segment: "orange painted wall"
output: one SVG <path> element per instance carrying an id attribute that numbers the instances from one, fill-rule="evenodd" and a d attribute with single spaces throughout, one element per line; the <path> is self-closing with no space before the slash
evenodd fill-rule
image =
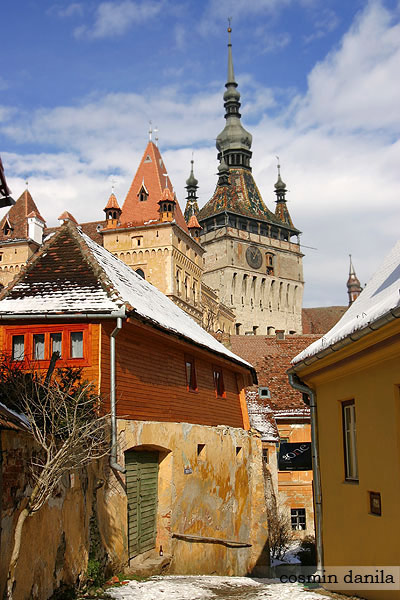
<path id="1" fill-rule="evenodd" d="M 84 357 L 81 359 L 62 360 L 57 360 L 56 367 L 74 366 L 83 368 L 83 378 L 94 384 L 97 393 L 99 390 L 99 353 L 100 331 L 100 324 L 75 321 L 66 322 L 54 321 L 49 320 L 45 322 L 39 320 L 36 322 L 30 320 L 28 321 L 13 321 L 5 322 L 0 328 L 0 348 L 2 353 L 11 355 L 11 335 L 17 335 L 39 333 L 44 333 L 50 331 L 63 331 L 65 327 L 73 325 L 75 330 L 79 330 L 81 325 L 84 332 L 87 327 L 87 338 L 84 333 Z M 45 373 L 49 365 L 49 360 L 35 361 L 35 366 Z"/>
<path id="2" fill-rule="evenodd" d="M 290 513 L 290 509 L 305 508 L 306 512 L 306 531 L 295 531 L 296 536 L 302 537 L 307 534 L 314 534 L 314 517 L 313 494 L 313 474 L 311 470 L 309 471 L 278 471 L 278 491 L 280 499 Z M 308 423 L 301 424 L 285 423 L 278 423 L 278 429 L 281 438 L 288 438 L 289 443 L 311 442 L 311 425 Z"/>
<path id="3" fill-rule="evenodd" d="M 234 366 L 195 347 L 140 325 L 125 322 L 116 339 L 117 371 L 117 416 L 141 420 L 149 420 L 169 422 L 186 422 L 214 426 L 222 424 L 234 427 L 243 427 L 243 418 L 237 382 L 237 374 L 247 374 L 238 367 L 236 371 Z M 110 335 L 115 323 L 104 322 L 102 326 L 101 349 L 101 389 L 103 396 L 109 398 L 110 380 L 110 360 L 109 355 Z M 195 361 L 198 392 L 187 391 L 184 357 L 186 353 L 194 356 Z M 222 367 L 226 394 L 226 398 L 216 398 L 213 379 L 213 364 Z"/>

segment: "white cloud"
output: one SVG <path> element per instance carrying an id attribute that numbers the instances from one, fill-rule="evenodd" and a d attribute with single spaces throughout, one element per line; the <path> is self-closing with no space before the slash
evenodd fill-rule
<path id="1" fill-rule="evenodd" d="M 335 12 L 330 9 L 326 8 L 320 13 L 319 13 L 314 22 L 314 30 L 312 34 L 305 36 L 304 40 L 307 44 L 317 39 L 323 38 L 328 34 L 335 30 L 339 23 L 339 19 Z"/>
<path id="2" fill-rule="evenodd" d="M 307 93 L 291 102 L 291 91 L 286 92 L 288 104 L 274 120 L 267 116 L 272 106 L 276 112 L 283 90 L 269 90 L 249 75 L 237 74 L 243 104 L 243 122 L 253 135 L 253 171 L 259 188 L 269 208 L 274 209 L 274 183 L 276 179 L 276 155 L 280 156 L 283 177 L 288 187 L 288 205 L 295 225 L 303 231 L 302 243 L 318 250 L 305 248 L 306 305 L 347 304 L 346 284 L 348 269 L 348 254 L 352 253 L 357 273 L 362 284 L 369 278 L 398 237 L 400 173 L 399 111 L 400 100 L 398 84 L 400 41 L 399 28 L 381 5 L 373 3 L 360 15 L 337 49 L 311 71 Z M 185 195 L 184 185 L 189 173 L 191 150 L 195 147 L 195 173 L 200 183 L 200 206 L 209 199 L 215 189 L 217 169 L 215 139 L 224 126 L 222 94 L 223 84 L 216 90 L 214 84 L 192 95 L 177 86 L 148 90 L 143 95 L 116 93 L 83 100 L 80 105 L 60 107 L 23 114 L 3 108 L 4 121 L 0 131 L 21 144 L 35 142 L 47 150 L 40 154 L 2 154 L 7 177 L 16 197 L 23 191 L 25 178 L 29 178 L 29 187 L 44 217 L 51 225 L 65 208 L 79 220 L 100 219 L 111 188 L 111 179 L 116 178 L 116 195 L 122 203 L 147 142 L 148 121 L 157 119 L 162 154 L 182 207 Z M 257 124 L 248 126 L 246 118 Z"/>
<path id="3" fill-rule="evenodd" d="M 298 125 L 303 127 L 320 126 L 356 131 L 360 129 L 373 131 L 385 128 L 393 134 L 400 132 L 400 88 L 397 74 L 400 69 L 400 23 L 392 24 L 389 13 L 378 2 L 371 2 L 364 12 L 360 14 L 355 23 L 343 39 L 340 48 L 334 51 L 322 62 L 313 69 L 308 79 L 308 92 L 305 98 L 299 99 L 294 108 Z"/>
<path id="4" fill-rule="evenodd" d="M 141 2 L 132 0 L 125 0 L 118 2 L 103 2 L 96 8 L 93 25 L 89 26 L 79 26 L 75 31 L 75 37 L 88 37 L 94 39 L 104 38 L 123 35 L 135 24 L 143 23 L 159 14 L 165 4 L 163 0 L 146 0 Z"/>
<path id="5" fill-rule="evenodd" d="M 57 10 L 57 15 L 62 18 L 65 18 L 77 16 L 82 16 L 84 13 L 84 8 L 83 4 L 74 2 L 64 7 L 59 7 Z"/>

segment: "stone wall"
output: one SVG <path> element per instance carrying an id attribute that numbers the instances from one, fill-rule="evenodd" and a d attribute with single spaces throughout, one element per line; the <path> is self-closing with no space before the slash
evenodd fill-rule
<path id="1" fill-rule="evenodd" d="M 124 450 L 155 450 L 159 452 L 157 534 L 153 555 L 158 557 L 161 545 L 164 555 L 171 555 L 170 572 L 178 574 L 207 574 L 244 575 L 251 572 L 257 563 L 268 564 L 269 558 L 265 550 L 268 535 L 265 508 L 261 442 L 257 434 L 224 426 L 212 427 L 178 423 L 138 422 L 118 419 L 120 444 L 119 463 L 124 464 Z M 111 476 L 108 488 L 100 491 L 104 499 L 101 519 L 103 539 L 113 560 L 123 557 L 128 563 L 127 544 L 127 503 L 124 485 L 124 476 Z"/>
<path id="2" fill-rule="evenodd" d="M 53 496 L 38 512 L 27 518 L 23 526 L 21 549 L 16 574 L 16 583 L 13 600 L 46 600 L 61 583 L 73 586 L 86 571 L 90 545 L 89 525 L 97 478 L 96 467 L 86 470 L 66 475 Z M 28 469 L 34 448 L 31 434 L 15 431 L 1 430 L 2 460 L 1 511 L 0 598 L 4 590 L 13 543 L 14 528 L 25 498 L 29 493 L 33 484 L 29 477 Z"/>

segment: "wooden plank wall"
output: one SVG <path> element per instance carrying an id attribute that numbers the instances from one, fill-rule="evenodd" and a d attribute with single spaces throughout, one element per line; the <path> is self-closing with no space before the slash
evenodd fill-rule
<path id="1" fill-rule="evenodd" d="M 235 427 L 243 427 L 243 420 L 236 377 L 241 368 L 235 369 L 234 365 L 197 349 L 193 346 L 173 339 L 148 327 L 125 322 L 116 339 L 117 365 L 117 416 L 140 420 L 150 420 L 168 422 L 185 422 L 211 426 L 224 425 Z M 102 325 L 101 348 L 101 392 L 105 398 L 109 398 L 110 386 L 110 334 L 116 324 L 103 321 Z M 185 353 L 193 355 L 195 359 L 198 392 L 187 391 L 185 367 Z M 226 398 L 216 398 L 213 379 L 213 364 L 222 367 L 226 394 Z"/>

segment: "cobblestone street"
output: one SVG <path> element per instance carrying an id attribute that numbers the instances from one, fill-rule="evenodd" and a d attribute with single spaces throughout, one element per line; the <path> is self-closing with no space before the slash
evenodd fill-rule
<path id="1" fill-rule="evenodd" d="M 321 589 L 322 593 L 305 590 L 300 584 L 281 584 L 279 580 L 263 579 L 256 579 L 244 577 L 192 576 L 167 576 L 165 577 L 154 577 L 147 581 L 143 582 L 132 581 L 122 587 L 113 589 L 108 592 L 112 598 L 123 600 L 262 600 L 324 600 L 328 597 L 338 599 L 345 598 L 349 600 L 349 598 L 336 594 L 325 594 Z"/>

